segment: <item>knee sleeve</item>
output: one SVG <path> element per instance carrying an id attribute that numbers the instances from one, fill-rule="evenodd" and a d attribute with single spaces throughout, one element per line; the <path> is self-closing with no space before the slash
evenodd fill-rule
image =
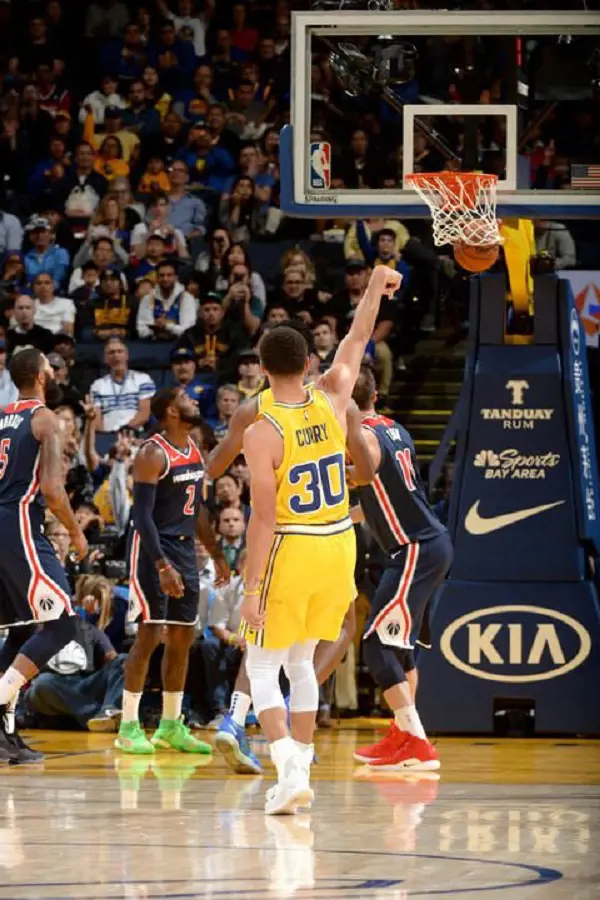
<path id="1" fill-rule="evenodd" d="M 47 664 L 49 660 L 67 644 L 76 637 L 78 620 L 77 616 L 70 616 L 63 614 L 60 618 L 44 624 L 43 628 L 28 639 L 20 648 L 20 652 L 26 657 L 40 670 Z"/>
<path id="2" fill-rule="evenodd" d="M 278 708 L 286 708 L 279 684 L 279 676 L 285 655 L 285 651 L 266 650 L 249 644 L 247 648 L 246 668 L 250 683 L 250 688 L 253 706 L 257 716 L 267 709 Z"/>
<path id="3" fill-rule="evenodd" d="M 307 642 L 307 644 L 291 648 L 285 668 L 290 684 L 290 711 L 299 713 L 304 712 L 316 712 L 319 704 L 319 688 L 313 661 L 316 642 Z"/>
<path id="4" fill-rule="evenodd" d="M 403 656 L 407 651 L 383 644 L 375 632 L 363 641 L 363 658 L 376 684 L 384 691 L 397 684 L 402 683 L 406 680 L 403 662 Z"/>
<path id="5" fill-rule="evenodd" d="M 6 639 L 0 650 L 0 673 L 5 672 L 11 665 L 25 643 L 35 632 L 35 625 L 24 625 L 10 628 Z"/>

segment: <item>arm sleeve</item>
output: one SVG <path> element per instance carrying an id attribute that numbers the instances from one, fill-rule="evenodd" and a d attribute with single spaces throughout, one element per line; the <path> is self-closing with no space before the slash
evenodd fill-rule
<path id="1" fill-rule="evenodd" d="M 134 497 L 133 518 L 134 526 L 139 535 L 145 551 L 154 563 L 164 556 L 160 543 L 159 535 L 153 518 L 156 496 L 156 485 L 147 483 L 135 482 L 133 493 Z"/>

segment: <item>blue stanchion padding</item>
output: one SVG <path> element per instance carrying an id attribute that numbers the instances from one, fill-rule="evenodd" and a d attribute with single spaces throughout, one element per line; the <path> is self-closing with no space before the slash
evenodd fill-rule
<path id="1" fill-rule="evenodd" d="M 494 725 L 494 700 L 531 699 L 535 705 L 535 727 L 537 733 L 600 734 L 600 704 L 597 697 L 600 680 L 600 610 L 595 585 L 584 581 L 576 583 L 510 584 L 449 581 L 442 587 L 432 618 L 432 651 L 421 653 L 419 660 L 419 709 L 426 728 L 432 731 L 492 733 Z"/>

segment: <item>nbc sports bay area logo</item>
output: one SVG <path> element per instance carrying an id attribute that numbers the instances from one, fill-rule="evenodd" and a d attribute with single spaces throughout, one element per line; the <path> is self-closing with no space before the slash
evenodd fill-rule
<path id="1" fill-rule="evenodd" d="M 498 452 L 483 449 L 476 453 L 472 465 L 482 470 L 485 479 L 513 479 L 534 480 L 545 479 L 548 471 L 556 467 L 560 461 L 560 454 L 549 452 L 537 455 L 522 455 L 517 449 L 511 448 Z"/>
<path id="2" fill-rule="evenodd" d="M 577 668 L 587 659 L 591 650 L 591 637 L 584 625 L 575 618 L 558 611 L 536 606 L 515 604 L 497 606 L 473 611 L 462 616 L 446 627 L 440 639 L 440 649 L 447 662 L 466 674 L 484 680 L 515 683 L 523 683 L 548 680 L 565 675 Z"/>
<path id="3" fill-rule="evenodd" d="M 507 392 L 507 406 L 502 408 L 481 408 L 480 413 L 482 418 L 486 421 L 501 421 L 504 430 L 534 430 L 536 423 L 551 420 L 555 412 L 554 408 L 532 408 L 527 405 L 527 394 L 530 388 L 529 382 L 524 379 L 511 379 L 504 384 Z"/>

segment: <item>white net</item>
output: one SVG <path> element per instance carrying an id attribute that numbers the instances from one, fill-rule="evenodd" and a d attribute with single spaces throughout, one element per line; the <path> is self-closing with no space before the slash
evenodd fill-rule
<path id="1" fill-rule="evenodd" d="M 477 246 L 502 244 L 496 213 L 496 198 L 497 176 L 469 173 L 441 172 L 443 173 L 412 174 L 406 179 L 431 209 L 434 241 L 437 246 L 460 243 Z"/>

